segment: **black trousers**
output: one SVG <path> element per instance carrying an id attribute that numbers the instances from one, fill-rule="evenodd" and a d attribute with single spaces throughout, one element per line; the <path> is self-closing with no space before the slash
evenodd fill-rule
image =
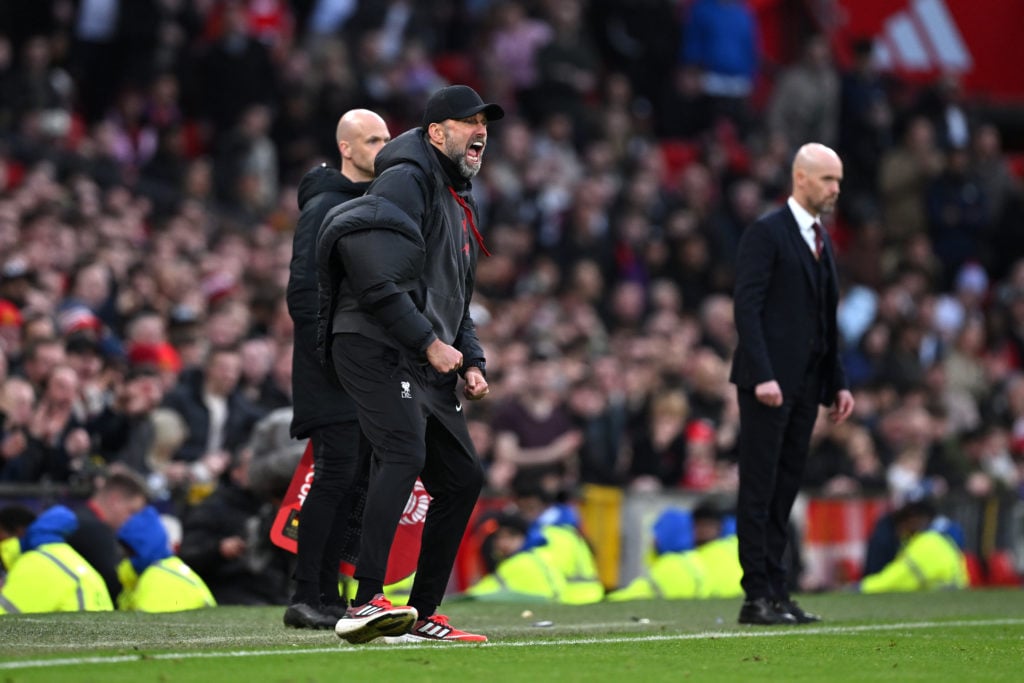
<path id="1" fill-rule="evenodd" d="M 818 414 L 820 381 L 817 364 L 812 364 L 808 369 L 798 390 L 788 395 L 784 393 L 782 407 L 770 407 L 758 402 L 752 389 L 738 389 L 740 417 L 739 454 L 739 488 L 737 500 L 737 530 L 740 562 L 743 570 L 742 586 L 747 598 L 787 599 L 789 595 L 784 555 L 788 542 L 789 517 L 801 484 L 808 455 L 811 434 Z"/>
<path id="2" fill-rule="evenodd" d="M 296 587 L 292 602 L 315 605 L 319 602 L 336 603 L 340 601 L 338 568 L 343 555 L 352 557 L 358 550 L 362 506 L 365 501 L 365 478 L 369 472 L 370 442 L 363 437 L 357 419 L 315 428 L 310 437 L 313 445 L 314 477 L 301 511 L 295 572 Z"/>
<path id="3" fill-rule="evenodd" d="M 355 570 L 362 597 L 365 585 L 382 585 L 393 537 L 416 480 L 419 476 L 431 499 L 423 529 L 421 550 L 409 602 L 423 617 L 431 615 L 443 599 L 461 540 L 483 485 L 483 472 L 468 432 L 460 398 L 456 396 L 456 375 L 441 376 L 430 367 L 411 362 L 396 350 L 359 334 L 336 334 L 331 351 L 338 376 L 357 406 L 360 424 L 373 449 L 369 487 L 364 516 L 361 547 Z"/>

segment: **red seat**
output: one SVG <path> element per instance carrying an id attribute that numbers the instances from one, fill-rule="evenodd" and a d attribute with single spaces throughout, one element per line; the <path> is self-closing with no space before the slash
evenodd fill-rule
<path id="1" fill-rule="evenodd" d="M 986 559 L 987 569 L 987 581 L 989 586 L 1021 586 L 1021 577 L 1016 568 L 1012 554 L 1005 550 L 997 550 L 988 555 Z"/>
<path id="2" fill-rule="evenodd" d="M 965 555 L 969 584 L 970 587 L 980 587 L 986 585 L 986 578 L 984 570 L 978 557 L 976 554 L 968 552 Z"/>

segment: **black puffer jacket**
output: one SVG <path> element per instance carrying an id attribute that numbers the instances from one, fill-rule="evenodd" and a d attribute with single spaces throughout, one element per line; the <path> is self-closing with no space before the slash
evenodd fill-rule
<path id="1" fill-rule="evenodd" d="M 482 241 L 476 226 L 477 214 L 468 183 L 425 139 L 421 128 L 401 134 L 384 147 L 376 159 L 377 177 L 363 197 L 329 212 L 318 242 L 318 259 L 321 294 L 318 337 L 325 363 L 329 358 L 327 340 L 339 332 L 354 332 L 393 346 L 418 361 L 424 361 L 426 348 L 437 338 L 459 349 L 464 355 L 463 367 L 484 367 L 484 357 L 469 310 L 473 290 L 477 257 Z"/>
<path id="2" fill-rule="evenodd" d="M 334 169 L 323 165 L 310 170 L 301 180 L 298 190 L 298 204 L 301 211 L 293 238 L 293 248 L 286 298 L 289 312 L 294 323 L 294 347 L 292 371 L 292 398 L 294 410 L 290 434 L 296 438 L 307 438 L 313 429 L 327 425 L 357 419 L 355 405 L 351 399 L 324 370 L 317 356 L 316 342 L 318 295 L 316 252 L 317 236 L 329 210 L 364 193 L 369 184 L 353 182 Z"/>

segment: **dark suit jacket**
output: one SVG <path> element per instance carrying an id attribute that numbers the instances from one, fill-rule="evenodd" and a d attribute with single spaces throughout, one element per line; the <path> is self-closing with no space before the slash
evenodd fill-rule
<path id="1" fill-rule="evenodd" d="M 814 275 L 815 261 L 788 206 L 784 205 L 761 217 L 743 232 L 738 249 L 734 298 L 734 315 L 739 339 L 729 379 L 740 388 L 751 389 L 758 384 L 773 379 L 779 382 L 784 398 L 797 390 L 811 358 L 812 345 L 817 333 L 818 317 Z M 838 350 L 836 312 L 839 296 L 834 254 L 826 234 L 825 250 L 831 274 L 830 285 L 826 294 L 827 332 L 827 353 L 821 365 L 822 381 L 821 403 L 828 405 L 833 402 L 837 391 L 848 387 Z"/>

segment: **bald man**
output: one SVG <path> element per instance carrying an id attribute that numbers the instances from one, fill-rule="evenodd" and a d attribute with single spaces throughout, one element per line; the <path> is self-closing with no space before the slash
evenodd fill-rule
<path id="1" fill-rule="evenodd" d="M 295 592 L 283 618 L 286 625 L 298 628 L 332 629 L 345 608 L 338 589 L 338 569 L 350 513 L 369 458 L 369 446 L 359 428 L 355 405 L 345 391 L 329 378 L 319 361 L 315 343 L 318 306 L 316 242 L 319 229 L 329 209 L 364 194 L 374 176 L 374 162 L 377 154 L 391 138 L 385 121 L 373 111 L 357 109 L 346 112 L 337 123 L 336 136 L 341 165 L 338 171 L 323 164 L 309 171 L 299 184 L 298 201 L 301 212 L 294 235 L 286 300 L 294 325 L 292 388 L 294 411 L 290 434 L 295 438 L 312 440 L 315 477 L 302 507 L 298 536 Z"/>
<path id="2" fill-rule="evenodd" d="M 744 231 L 738 249 L 734 298 L 734 315 L 738 339 L 729 379 L 737 385 L 740 414 L 739 457 L 740 482 L 737 503 L 737 530 L 745 596 L 738 622 L 762 625 L 810 623 L 821 620 L 792 601 L 783 556 L 787 546 L 790 511 L 800 487 L 819 404 L 830 406 L 829 418 L 837 424 L 851 415 L 854 405 L 838 350 L 836 316 L 839 292 L 833 249 L 819 219 L 834 210 L 843 176 L 842 162 L 833 149 L 811 142 L 798 149 L 792 168 L 792 193 L 785 205 L 764 215 Z"/>

